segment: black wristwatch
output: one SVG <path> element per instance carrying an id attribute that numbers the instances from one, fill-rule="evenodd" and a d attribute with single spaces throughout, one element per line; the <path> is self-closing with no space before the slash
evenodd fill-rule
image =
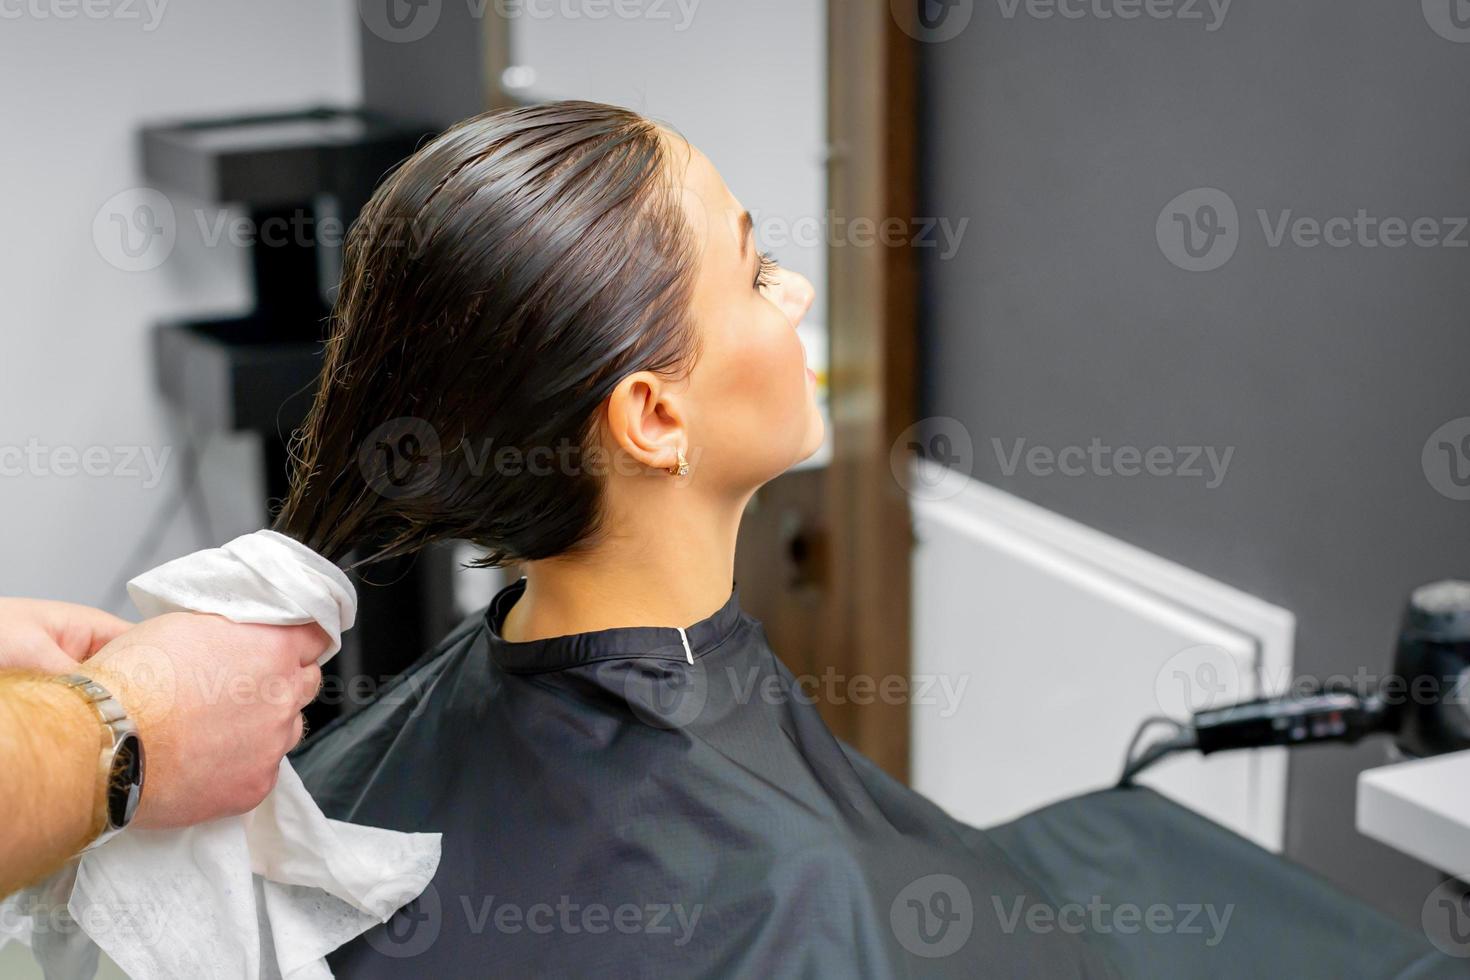
<path id="1" fill-rule="evenodd" d="M 99 788 L 93 825 L 102 827 L 101 834 L 88 845 L 89 849 L 104 843 L 127 827 L 134 817 L 141 797 L 145 771 L 143 747 L 136 723 L 129 718 L 120 702 L 102 685 L 81 674 L 55 675 L 54 680 L 73 690 L 90 704 L 101 722 L 101 753 L 99 761 Z"/>

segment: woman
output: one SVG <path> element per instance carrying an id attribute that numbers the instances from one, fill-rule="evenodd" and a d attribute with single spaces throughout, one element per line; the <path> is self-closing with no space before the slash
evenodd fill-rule
<path id="1" fill-rule="evenodd" d="M 795 328 L 813 300 L 811 284 L 759 252 L 748 215 L 698 149 L 629 111 L 587 103 L 557 103 L 469 120 L 424 147 L 382 186 L 353 230 L 320 392 L 300 442 L 297 478 L 277 527 L 338 561 L 352 551 L 368 560 L 410 553 L 440 539 L 466 539 L 484 546 L 492 563 L 519 562 L 526 573 L 370 707 L 324 731 L 297 756 L 297 767 L 329 816 L 391 828 L 443 832 L 445 854 L 434 886 L 396 918 L 335 956 L 338 976 L 1095 976 L 1109 972 L 1082 938 L 1062 930 L 1027 928 L 1047 897 L 979 833 L 956 823 L 833 738 L 740 605 L 731 581 L 740 514 L 756 489 L 818 448 L 824 432 Z"/>

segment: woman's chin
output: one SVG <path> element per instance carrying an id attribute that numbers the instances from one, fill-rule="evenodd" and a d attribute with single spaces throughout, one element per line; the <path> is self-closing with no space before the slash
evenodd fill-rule
<path id="1" fill-rule="evenodd" d="M 807 435 L 798 458 L 793 464 L 799 463 L 808 459 L 820 450 L 824 442 L 826 433 L 824 417 L 813 400 L 810 406 Z"/>

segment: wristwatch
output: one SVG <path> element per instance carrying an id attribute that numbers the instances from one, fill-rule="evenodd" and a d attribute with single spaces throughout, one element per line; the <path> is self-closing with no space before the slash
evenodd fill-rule
<path id="1" fill-rule="evenodd" d="M 128 717 L 122 705 L 105 687 L 88 677 L 76 673 L 53 676 L 54 680 L 71 689 L 88 702 L 100 719 L 102 731 L 99 765 L 99 790 L 92 826 L 101 828 L 101 834 L 89 844 L 87 849 L 95 848 L 125 829 L 132 820 L 141 797 L 145 771 L 143 747 L 136 723 Z"/>

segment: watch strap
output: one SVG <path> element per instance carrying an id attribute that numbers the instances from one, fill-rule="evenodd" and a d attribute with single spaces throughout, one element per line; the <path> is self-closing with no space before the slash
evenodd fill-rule
<path id="1" fill-rule="evenodd" d="M 97 784 L 98 788 L 91 825 L 99 834 L 87 847 L 96 847 L 126 827 L 127 820 L 118 825 L 112 818 L 112 795 L 116 792 L 130 792 L 130 787 L 114 787 L 114 771 L 118 752 L 130 738 L 138 745 L 138 728 L 116 697 L 105 687 L 91 678 L 78 673 L 52 676 L 52 680 L 72 690 L 92 707 L 100 723 L 100 749 Z"/>

